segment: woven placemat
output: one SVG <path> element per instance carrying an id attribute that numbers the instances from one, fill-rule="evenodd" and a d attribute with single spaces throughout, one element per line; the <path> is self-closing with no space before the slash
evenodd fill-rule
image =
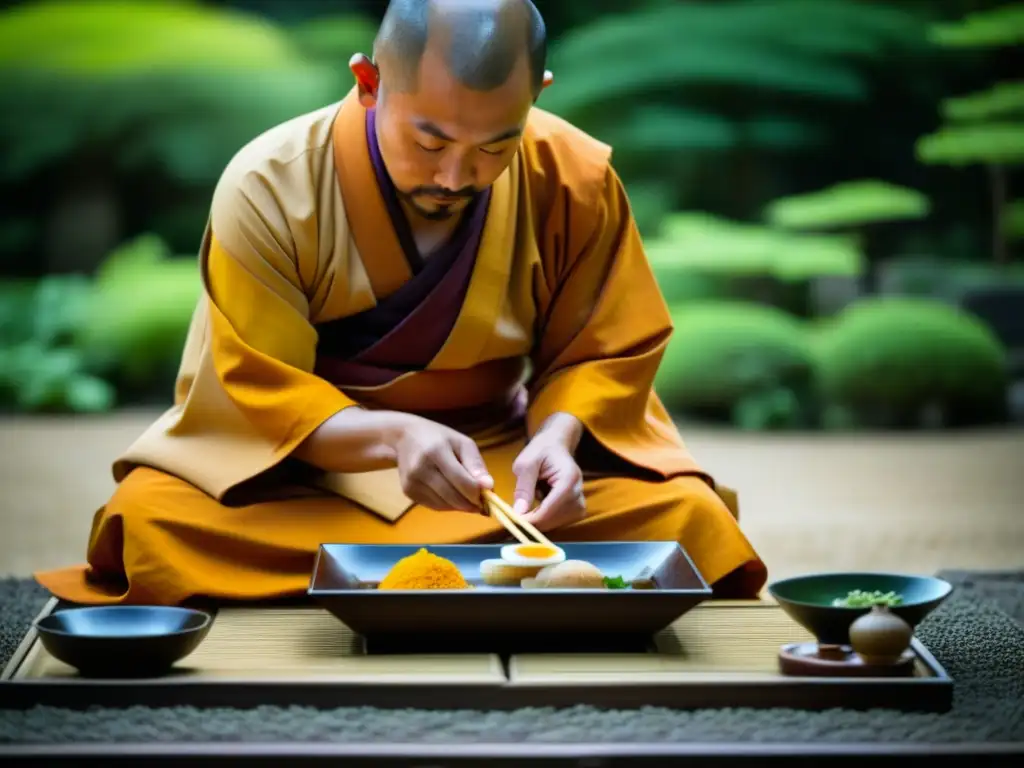
<path id="1" fill-rule="evenodd" d="M 0 711 L 0 743 L 45 743 L 178 742 L 529 743 L 775 742 L 780 743 L 964 743 L 1024 742 L 1024 573 L 975 573 L 952 571 L 939 574 L 957 584 L 957 592 L 920 626 L 918 635 L 955 679 L 954 709 L 946 714 L 916 714 L 879 710 L 869 712 L 729 709 L 680 711 L 654 708 L 624 711 L 603 711 L 581 706 L 563 710 L 525 709 L 512 712 L 395 710 L 356 708 L 326 710 L 263 707 L 246 711 L 181 708 L 71 711 L 42 707 L 26 711 Z M 5 662 L 46 600 L 43 592 L 29 581 L 0 581 L 0 660 Z"/>

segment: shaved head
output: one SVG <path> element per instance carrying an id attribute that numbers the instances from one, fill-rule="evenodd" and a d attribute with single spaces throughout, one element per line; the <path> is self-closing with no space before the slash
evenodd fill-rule
<path id="1" fill-rule="evenodd" d="M 437 51 L 453 77 L 467 89 L 488 93 L 506 84 L 524 54 L 528 60 L 534 97 L 538 96 L 542 88 L 546 61 L 546 29 L 542 18 L 531 0 L 391 0 L 375 42 L 374 54 L 387 88 L 402 92 L 414 92 L 419 88 L 420 65 L 428 46 Z"/>
<path id="2" fill-rule="evenodd" d="M 482 191 L 491 186 L 514 162 L 539 95 L 553 83 L 553 75 L 546 70 L 546 31 L 542 18 L 531 0 L 391 0 L 374 45 L 373 58 L 357 52 L 349 62 L 361 106 L 372 111 L 373 127 L 381 159 L 405 213 L 420 226 L 457 221 Z"/>

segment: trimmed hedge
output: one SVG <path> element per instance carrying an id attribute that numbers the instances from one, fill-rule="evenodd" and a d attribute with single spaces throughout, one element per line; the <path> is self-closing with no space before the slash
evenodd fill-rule
<path id="1" fill-rule="evenodd" d="M 676 412 L 729 421 L 744 428 L 755 429 L 803 425 L 807 419 L 806 409 L 813 387 L 813 357 L 804 323 L 785 312 L 768 306 L 738 301 L 709 301 L 690 304 L 676 310 L 673 315 L 675 330 L 656 379 L 656 389 L 668 408 Z"/>
<path id="2" fill-rule="evenodd" d="M 882 427 L 920 426 L 926 423 L 951 426 L 992 422 L 1004 418 L 1008 383 L 1007 356 L 1002 344 L 983 322 L 963 310 L 938 301 L 916 298 L 869 298 L 852 305 L 819 331 L 815 342 L 817 371 L 822 395 L 834 414 L 847 414 L 840 419 Z"/>

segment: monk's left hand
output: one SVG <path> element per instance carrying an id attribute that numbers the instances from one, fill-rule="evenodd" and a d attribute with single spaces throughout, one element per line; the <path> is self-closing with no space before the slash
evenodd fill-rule
<path id="1" fill-rule="evenodd" d="M 512 469 L 518 479 L 514 497 L 514 511 L 542 531 L 552 530 L 581 520 L 586 514 L 582 474 L 564 437 L 555 430 L 538 433 L 528 444 L 514 462 Z M 543 482 L 550 489 L 536 509 L 529 511 L 537 495 L 538 482 Z"/>

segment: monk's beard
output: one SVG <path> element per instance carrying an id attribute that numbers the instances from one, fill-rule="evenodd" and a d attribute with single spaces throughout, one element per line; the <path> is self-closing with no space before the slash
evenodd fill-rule
<path id="1" fill-rule="evenodd" d="M 454 206 L 461 200 L 472 200 L 479 192 L 473 187 L 466 187 L 457 191 L 450 190 L 438 187 L 417 187 L 407 192 L 398 191 L 398 196 L 419 215 L 425 219 L 432 221 L 443 221 L 461 212 L 454 210 Z M 438 196 L 458 199 L 456 201 L 446 204 L 439 204 L 433 209 L 428 209 L 419 204 L 418 199 L 430 196 Z"/>

